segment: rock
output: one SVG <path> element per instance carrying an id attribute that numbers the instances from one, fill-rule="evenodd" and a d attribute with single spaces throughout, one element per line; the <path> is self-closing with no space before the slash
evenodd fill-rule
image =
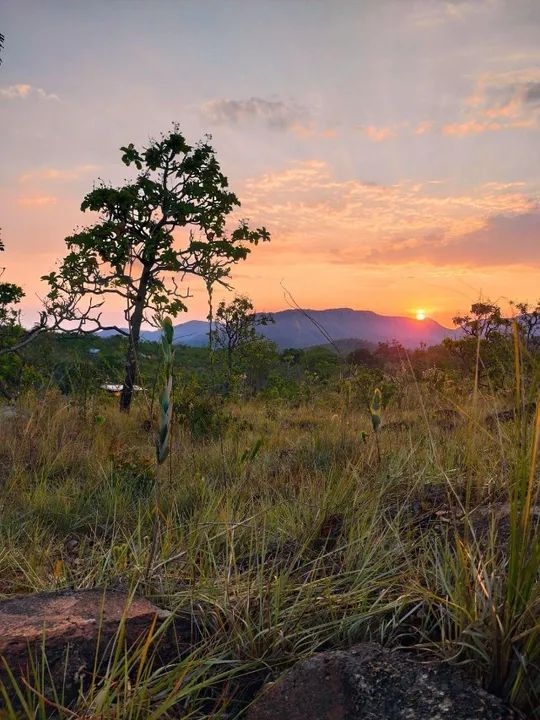
<path id="1" fill-rule="evenodd" d="M 496 429 L 500 424 L 510 422 L 516 420 L 516 408 L 493 413 L 486 416 L 485 421 L 486 426 L 492 431 Z M 535 401 L 524 404 L 523 411 L 526 417 L 531 417 L 536 412 L 536 403 Z"/>
<path id="2" fill-rule="evenodd" d="M 392 651 L 371 643 L 363 643 L 348 650 L 319 653 L 307 660 L 298 663 L 276 682 L 265 687 L 248 711 L 247 720 L 354 720 L 507 720 L 518 717 L 500 701 L 465 679 L 460 671 L 441 662 L 421 661 L 406 651 Z"/>
<path id="3" fill-rule="evenodd" d="M 64 702 L 73 699 L 81 686 L 90 680 L 97 656 L 102 668 L 110 655 L 112 643 L 123 617 L 125 617 L 125 643 L 129 647 L 147 635 L 154 622 L 158 625 L 170 617 L 169 613 L 158 608 L 147 600 L 136 596 L 130 603 L 128 594 L 122 592 L 97 590 L 53 592 L 14 597 L 0 602 L 0 679 L 7 687 L 11 686 L 2 659 L 7 664 L 19 684 L 25 679 L 35 685 L 34 674 L 31 670 L 32 661 L 42 663 L 45 654 L 51 678 L 47 692 L 64 687 Z M 164 633 L 157 649 L 164 662 L 178 656 L 180 648 L 176 637 L 182 637 L 182 629 L 171 618 L 169 631 Z"/>
<path id="4" fill-rule="evenodd" d="M 469 538 L 472 542 L 477 543 L 484 551 L 490 542 L 493 529 L 495 534 L 496 547 L 507 557 L 512 527 L 512 510 L 510 504 L 498 502 L 487 506 L 479 506 L 473 509 L 469 514 L 467 523 L 463 517 L 460 529 L 461 536 L 465 537 L 465 529 L 469 530 Z M 531 505 L 530 514 L 532 522 L 537 525 L 540 520 L 540 505 Z"/>
<path id="5" fill-rule="evenodd" d="M 0 421 L 4 421 L 8 422 L 8 421 L 19 417 L 19 413 L 15 407 L 8 405 L 0 406 Z"/>

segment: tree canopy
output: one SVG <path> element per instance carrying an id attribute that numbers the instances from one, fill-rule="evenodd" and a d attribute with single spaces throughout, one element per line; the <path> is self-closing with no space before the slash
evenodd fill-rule
<path id="1" fill-rule="evenodd" d="M 226 286 L 232 264 L 246 258 L 252 245 L 271 239 L 264 226 L 251 231 L 245 220 L 239 219 L 233 232 L 227 232 L 226 220 L 241 203 L 229 187 L 208 137 L 194 145 L 189 145 L 176 124 L 171 130 L 139 151 L 132 143 L 121 148 L 123 164 L 138 171 L 134 180 L 116 188 L 100 181 L 84 199 L 80 210 L 98 213 L 98 221 L 65 239 L 69 251 L 58 270 L 43 277 L 49 283 L 48 312 L 56 318 L 61 317 L 63 327 L 91 332 L 108 327 L 129 337 L 130 347 L 126 368 L 124 407 L 129 407 L 136 370 L 136 352 L 142 322 L 158 325 L 165 314 L 174 317 L 186 308 L 185 301 L 189 294 L 182 281 L 189 275 L 201 276 L 208 286 L 216 282 Z M 101 318 L 105 298 L 117 295 L 124 300 L 127 328 L 103 325 Z"/>

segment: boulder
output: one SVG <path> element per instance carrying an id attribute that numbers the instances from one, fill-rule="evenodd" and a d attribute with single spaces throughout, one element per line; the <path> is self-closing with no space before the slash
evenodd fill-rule
<path id="1" fill-rule="evenodd" d="M 148 631 L 168 619 L 171 615 L 141 597 L 130 598 L 125 592 L 94 590 L 41 593 L 14 597 L 0 601 L 0 681 L 13 690 L 4 662 L 20 685 L 25 680 L 35 685 L 35 663 L 42 666 L 44 654 L 47 662 L 48 690 L 63 688 L 64 702 L 73 699 L 81 688 L 91 679 L 97 656 L 99 660 L 98 668 L 103 668 L 109 657 L 120 623 L 124 619 L 124 641 L 129 647 L 148 636 Z M 180 622 L 171 620 L 155 648 L 164 662 L 178 656 L 190 625 L 184 622 L 186 634 Z"/>
<path id="2" fill-rule="evenodd" d="M 8 405 L 2 405 L 0 408 L 0 422 L 4 421 L 8 422 L 18 417 L 19 417 L 19 413 L 15 407 Z"/>
<path id="3" fill-rule="evenodd" d="M 518 717 L 499 700 L 476 686 L 455 668 L 439 662 L 420 660 L 411 653 L 403 651 L 392 651 L 372 643 L 364 643 L 347 650 L 323 652 L 298 663 L 274 683 L 267 685 L 251 706 L 247 716 L 248 720 L 357 720 L 506 720 Z"/>

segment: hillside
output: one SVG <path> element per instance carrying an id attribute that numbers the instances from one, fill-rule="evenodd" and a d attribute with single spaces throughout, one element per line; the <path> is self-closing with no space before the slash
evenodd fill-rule
<path id="1" fill-rule="evenodd" d="M 328 337 L 335 341 L 358 339 L 371 343 L 398 341 L 406 347 L 413 348 L 423 343 L 434 345 L 440 343 L 444 338 L 456 336 L 456 331 L 448 329 L 431 319 L 420 321 L 411 318 L 396 316 L 384 316 L 371 311 L 345 309 L 311 310 L 306 311 L 308 317 L 300 311 L 293 309 L 271 313 L 275 322 L 259 329 L 261 333 L 280 348 L 304 348 L 328 343 Z M 208 341 L 208 322 L 193 320 L 175 325 L 175 343 L 198 347 L 206 345 Z M 146 331 L 141 334 L 145 340 L 158 340 L 159 331 Z"/>

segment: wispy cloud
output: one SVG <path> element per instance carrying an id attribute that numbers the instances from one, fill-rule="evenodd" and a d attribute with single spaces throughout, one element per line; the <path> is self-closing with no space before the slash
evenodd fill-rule
<path id="1" fill-rule="evenodd" d="M 491 11 L 502 3 L 498 0 L 424 0 L 424 2 L 417 3 L 411 14 L 411 20 L 413 25 L 418 28 L 427 29 L 433 28 L 450 22 L 457 23 L 462 23 L 470 20 L 472 16 L 478 16 L 485 12 Z"/>
<path id="2" fill-rule="evenodd" d="M 432 129 L 433 125 L 433 123 L 429 121 L 423 121 L 419 123 L 418 124 L 414 131 L 416 135 L 422 135 L 428 132 Z"/>
<path id="3" fill-rule="evenodd" d="M 99 170 L 99 165 L 87 164 L 70 169 L 48 168 L 41 168 L 25 173 L 19 177 L 19 182 L 22 183 L 48 181 L 73 181 L 85 175 Z"/>
<path id="4" fill-rule="evenodd" d="M 476 267 L 519 265 L 540 266 L 539 242 L 540 238 L 540 210 L 533 210 L 529 212 L 491 215 L 480 228 L 450 239 L 445 232 L 433 234 L 411 244 L 403 243 L 399 246 L 382 250 L 373 250 L 366 259 L 372 262 L 393 264 L 397 262 L 414 263 L 425 263 L 436 266 L 445 265 Z"/>
<path id="5" fill-rule="evenodd" d="M 536 124 L 529 121 L 521 121 L 505 122 L 481 120 L 468 120 L 468 121 L 445 124 L 442 128 L 443 135 L 462 137 L 470 135 L 476 135 L 489 132 L 520 128 L 531 128 Z"/>
<path id="6" fill-rule="evenodd" d="M 18 204 L 23 206 L 30 207 L 41 207 L 51 205 L 55 205 L 57 202 L 57 198 L 53 196 L 24 196 L 17 199 Z"/>
<path id="7" fill-rule="evenodd" d="M 0 97 L 8 99 L 22 99 L 22 100 L 34 97 L 40 98 L 46 100 L 50 100 L 59 101 L 59 96 L 53 93 L 48 93 L 41 88 L 32 87 L 32 85 L 19 83 L 7 86 L 0 87 Z"/>
<path id="8" fill-rule="evenodd" d="M 397 136 L 397 129 L 392 126 L 378 126 L 370 125 L 368 126 L 363 126 L 361 129 L 362 133 L 372 141 L 375 142 L 381 142 Z"/>
<path id="9" fill-rule="evenodd" d="M 305 123 L 309 120 L 309 114 L 306 109 L 298 105 L 277 100 L 268 100 L 258 97 L 252 97 L 247 99 L 218 99 L 207 102 L 201 108 L 201 112 L 204 118 L 213 123 L 224 125 L 237 125 L 245 123 L 256 123 L 275 130 L 288 130 Z"/>
<path id="10" fill-rule="evenodd" d="M 478 80 L 473 94 L 465 100 L 464 109 L 465 119 L 443 125 L 442 133 L 446 135 L 462 136 L 513 129 L 539 128 L 540 124 L 540 68 L 530 68 L 496 74 L 483 74 Z"/>
<path id="11" fill-rule="evenodd" d="M 387 186 L 355 178 L 342 180 L 335 177 L 328 164 L 318 159 L 292 164 L 285 169 L 248 180 L 242 192 L 242 212 L 254 220 L 263 220 L 271 228 L 277 241 L 270 262 L 283 262 L 284 255 L 294 258 L 309 256 L 326 262 L 359 266 L 385 263 L 396 265 L 411 263 L 471 266 L 472 253 L 467 254 L 467 243 L 482 242 L 479 262 L 495 264 L 537 264 L 532 251 L 538 256 L 538 238 L 540 227 L 536 228 L 536 245 L 533 244 L 533 230 L 538 211 L 534 195 L 521 183 L 487 183 L 467 192 L 448 193 L 444 183 L 428 181 L 424 183 L 405 180 Z M 502 219 L 496 227 L 489 219 L 501 216 L 512 217 L 520 215 L 529 216 L 529 224 L 512 223 L 512 229 L 522 237 L 523 246 L 510 240 L 510 232 L 500 233 L 499 246 L 509 245 L 506 254 L 501 250 L 490 255 L 487 249 L 489 234 L 501 226 Z M 452 252 L 440 249 L 455 242 Z"/>

